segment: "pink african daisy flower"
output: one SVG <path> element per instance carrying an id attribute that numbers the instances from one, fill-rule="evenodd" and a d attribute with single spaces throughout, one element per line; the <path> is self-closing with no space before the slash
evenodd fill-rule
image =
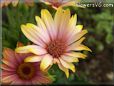
<path id="1" fill-rule="evenodd" d="M 77 17 L 76 13 L 75 15 L 74 15 L 70 18 L 70 9 L 64 10 L 62 8 L 58 8 L 56 13 L 54 19 L 52 17 L 49 11 L 45 9 L 44 8 L 41 12 L 41 18 L 37 16 L 36 15 L 37 26 L 33 24 L 28 23 L 27 25 L 22 25 L 21 27 L 22 31 L 27 38 L 31 40 L 34 44 L 35 45 L 30 45 L 22 47 L 20 47 L 16 49 L 16 52 L 21 53 L 29 53 L 31 52 L 37 55 L 35 56 L 27 57 L 25 60 L 25 62 L 37 62 L 41 61 L 40 68 L 44 71 L 52 66 L 53 63 L 57 63 L 60 69 L 65 72 L 65 73 L 68 78 L 69 74 L 69 70 L 67 69 L 71 69 L 74 73 L 75 71 L 75 67 L 73 63 L 71 62 L 78 62 L 78 58 L 84 58 L 87 56 L 84 54 L 79 52 L 80 51 L 84 50 L 91 51 L 89 48 L 82 44 L 82 43 L 85 38 L 86 37 L 82 37 L 87 33 L 87 30 L 82 30 L 83 26 L 81 25 L 76 25 Z M 74 52 L 77 51 L 79 51 L 78 52 Z"/>
<path id="2" fill-rule="evenodd" d="M 81 1 L 79 0 L 41 0 L 39 1 L 43 2 L 48 5 L 52 5 L 53 8 L 57 9 L 59 7 L 74 6 L 78 6 L 77 2 L 78 3 Z"/>
<path id="3" fill-rule="evenodd" d="M 2 84 L 20 85 L 32 85 L 43 84 L 47 84 L 52 82 L 52 80 L 45 74 L 47 73 L 43 73 L 39 68 L 39 64 L 37 61 L 36 63 L 24 62 L 24 59 L 29 56 L 34 55 L 32 54 L 18 54 L 16 53 L 12 50 L 8 48 L 5 48 L 3 52 L 3 56 L 2 63 L 3 61 L 1 68 L 2 66 L 1 80 Z"/>

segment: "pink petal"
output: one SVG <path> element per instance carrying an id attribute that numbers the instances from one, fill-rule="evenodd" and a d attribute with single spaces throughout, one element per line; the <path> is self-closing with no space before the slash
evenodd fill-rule
<path id="1" fill-rule="evenodd" d="M 21 27 L 22 31 L 26 37 L 36 44 L 41 46 L 44 47 L 45 45 L 45 44 L 41 38 L 39 36 L 41 35 L 42 36 L 38 30 L 39 28 L 36 26 L 32 24 L 28 24 L 26 25 L 22 25 Z"/>
<path id="2" fill-rule="evenodd" d="M 33 79 L 32 80 L 32 84 L 35 85 L 41 85 L 41 83 L 39 81 L 38 76 Z"/>
<path id="3" fill-rule="evenodd" d="M 39 83 L 40 85 L 40 83 L 43 84 L 47 84 L 52 83 L 52 80 L 48 77 L 45 75 L 41 73 L 39 76 L 39 73 L 36 79 L 38 84 Z"/>
<path id="4" fill-rule="evenodd" d="M 5 60 L 3 60 L 3 63 L 12 68 L 16 68 L 16 64 L 15 66 L 13 61 L 13 63 Z"/>
<path id="5" fill-rule="evenodd" d="M 14 72 L 16 71 L 12 71 L 2 70 L 1 73 L 0 77 L 1 76 L 3 78 L 7 76 L 9 76 L 16 73 Z"/>
<path id="6" fill-rule="evenodd" d="M 62 8 L 59 8 L 56 13 L 55 16 L 54 20 L 57 28 L 58 30 L 58 34 L 57 34 L 59 38 L 63 37 L 61 38 L 65 37 L 67 25 L 70 18 L 70 10 L 66 9 L 68 10 L 62 10 Z"/>
<path id="7" fill-rule="evenodd" d="M 21 79 L 17 78 L 13 81 L 12 81 L 11 85 L 25 85 L 25 81 L 23 80 L 19 80 Z"/>
<path id="8" fill-rule="evenodd" d="M 3 64 L 1 65 L 1 69 L 2 69 L 6 71 L 15 71 L 15 68 L 13 68 L 5 64 Z"/>
<path id="9" fill-rule="evenodd" d="M 35 17 L 35 18 L 37 22 L 37 24 L 39 28 L 39 32 L 41 35 L 42 40 L 45 41 L 46 43 L 50 41 L 50 39 L 48 31 L 45 24 L 44 23 L 42 19 L 38 16 Z M 45 40 L 43 40 L 43 39 L 44 39 Z"/>
<path id="10" fill-rule="evenodd" d="M 21 57 L 19 53 L 15 53 L 15 57 L 19 65 L 22 61 L 23 63 L 24 58 L 22 58 L 22 55 Z"/>
<path id="11" fill-rule="evenodd" d="M 6 60 L 4 61 L 8 61 L 9 64 L 13 64 L 12 63 L 16 65 L 17 65 L 17 62 L 15 56 L 15 52 L 12 50 L 8 48 L 5 48 L 3 51 L 3 61 Z"/>
<path id="12" fill-rule="evenodd" d="M 41 11 L 41 17 L 45 24 L 48 32 L 52 40 L 56 37 L 57 33 L 57 31 L 55 30 L 57 30 L 55 26 L 54 25 L 54 21 L 52 17 L 52 16 L 48 10 L 44 9 Z"/>
<path id="13" fill-rule="evenodd" d="M 2 77 L 2 82 L 4 82 L 5 83 L 15 81 L 13 80 L 17 79 L 17 75 L 15 74 L 13 75 L 7 76 L 3 78 Z"/>

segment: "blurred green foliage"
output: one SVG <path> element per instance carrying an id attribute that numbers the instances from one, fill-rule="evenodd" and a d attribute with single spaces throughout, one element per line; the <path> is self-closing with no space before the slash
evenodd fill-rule
<path id="1" fill-rule="evenodd" d="M 112 8 L 82 8 L 70 7 L 71 11 L 72 14 L 77 13 L 78 15 L 78 24 L 80 24 L 84 25 L 84 28 L 88 29 L 89 33 L 88 33 L 86 42 L 85 42 L 87 46 L 88 46 L 93 50 L 91 51 L 97 52 L 102 51 L 105 47 L 106 46 L 112 46 L 114 34 L 113 36 L 113 25 L 114 27 L 113 21 L 112 14 L 113 16 Z M 23 34 L 21 31 L 21 27 L 20 29 L 21 24 L 31 23 L 36 24 L 35 20 L 35 16 L 37 15 L 40 16 L 40 12 L 42 8 L 44 8 L 48 9 L 54 16 L 55 10 L 53 9 L 49 6 L 44 5 L 44 4 L 39 3 L 33 7 L 28 7 L 22 4 L 19 4 L 18 6 L 14 8 L 11 6 L 4 8 L 3 9 L 2 18 L 3 16 L 2 32 L 4 33 L 2 34 L 3 40 L 3 47 L 8 47 L 14 49 L 15 49 L 16 45 L 17 42 L 20 41 L 24 43 L 25 45 L 29 41 Z M 49 71 L 53 76 L 55 80 L 54 84 L 68 84 L 83 83 L 81 84 L 89 83 L 82 78 L 84 77 L 78 77 L 77 71 L 75 74 L 72 74 L 71 72 L 69 79 L 67 79 L 64 73 L 59 69 L 57 65 L 54 65 Z"/>
<path id="2" fill-rule="evenodd" d="M 23 40 L 23 42 L 27 41 L 27 39 L 23 36 L 20 28 L 21 24 L 26 24 L 24 23 L 32 22 L 33 24 L 34 20 L 34 16 L 35 8 L 31 9 L 30 9 L 27 7 L 23 5 L 20 5 L 22 6 L 18 6 L 17 8 L 5 8 L 3 11 L 3 30 L 2 28 L 3 35 L 2 33 L 3 37 L 2 35 L 3 39 L 3 46 L 6 47 L 15 48 L 16 46 L 17 41 Z"/>

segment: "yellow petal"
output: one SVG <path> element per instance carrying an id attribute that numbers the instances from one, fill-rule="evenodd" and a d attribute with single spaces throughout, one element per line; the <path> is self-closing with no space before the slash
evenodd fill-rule
<path id="1" fill-rule="evenodd" d="M 79 46 L 85 39 L 85 37 L 82 37 L 81 39 L 71 44 L 70 43 L 67 49 L 67 51 L 75 49 L 75 47 Z"/>
<path id="2" fill-rule="evenodd" d="M 58 65 L 61 70 L 65 72 L 67 79 L 69 76 L 69 70 L 63 66 L 61 66 L 63 65 L 59 63 Z"/>
<path id="3" fill-rule="evenodd" d="M 23 61 L 28 62 L 38 62 L 42 60 L 42 57 L 40 56 L 30 56 L 24 59 L 26 60 Z"/>
<path id="4" fill-rule="evenodd" d="M 84 59 L 88 56 L 82 53 L 76 52 L 69 52 L 71 53 L 66 53 L 66 55 L 76 58 L 82 58 Z"/>
<path id="5" fill-rule="evenodd" d="M 36 26 L 33 24 L 28 23 L 27 25 L 21 25 L 21 29 L 25 36 L 34 43 L 43 47 L 45 46 L 44 39 L 46 39 L 46 41 L 47 41 L 46 37 L 47 39 L 47 36 L 40 34 L 44 32 L 39 32 L 40 28 Z M 45 37 L 44 38 L 44 36 L 45 36 Z M 43 40 L 43 41 L 42 42 L 42 40 Z"/>
<path id="6" fill-rule="evenodd" d="M 77 15 L 76 14 L 70 18 L 67 28 L 68 33 L 68 37 L 72 37 L 74 34 L 75 29 L 76 25 L 75 27 L 77 20 Z"/>
<path id="7" fill-rule="evenodd" d="M 70 10 L 69 9 L 65 10 L 61 9 L 63 8 L 58 8 L 54 18 L 55 23 L 57 28 L 59 28 L 61 24 L 62 27 L 62 25 L 67 23 L 69 21 L 70 17 Z M 67 20 L 67 21 L 66 22 L 66 20 Z"/>
<path id="8" fill-rule="evenodd" d="M 71 38 L 67 41 L 69 41 L 69 44 L 73 44 L 72 43 L 78 40 L 89 31 L 86 30 L 82 30 L 82 31 L 76 34 Z"/>
<path id="9" fill-rule="evenodd" d="M 73 30 L 72 35 L 76 34 L 82 31 L 83 27 L 83 25 L 76 25 L 74 31 Z"/>
<path id="10" fill-rule="evenodd" d="M 37 28 L 37 26 L 31 23 L 27 23 L 26 26 L 29 28 Z"/>
<path id="11" fill-rule="evenodd" d="M 51 55 L 47 54 L 43 57 L 43 58 L 40 65 L 40 69 L 43 71 L 47 69 L 49 66 L 53 64 L 53 57 Z"/>
<path id="12" fill-rule="evenodd" d="M 52 39 L 57 35 L 57 32 L 55 28 L 54 27 L 54 21 L 52 17 L 52 16 L 48 10 L 44 9 L 42 10 L 41 11 L 41 17 L 47 28 L 48 32 Z"/>
<path id="13" fill-rule="evenodd" d="M 31 26 L 30 24 L 28 25 L 29 24 L 25 25 L 21 25 L 21 29 L 25 36 L 34 43 L 36 44 L 40 44 L 38 41 L 39 38 L 38 35 L 39 32 L 36 31 L 36 28 L 31 28 L 35 26 Z M 37 34 L 36 35 L 36 33 L 37 33 Z"/>
<path id="14" fill-rule="evenodd" d="M 76 29 L 77 33 L 79 32 L 83 29 L 83 25 L 76 25 Z"/>
<path id="15" fill-rule="evenodd" d="M 60 58 L 60 61 L 62 65 L 66 68 L 71 69 L 74 73 L 75 71 L 75 67 L 72 63 L 64 61 L 64 60 Z"/>
<path id="16" fill-rule="evenodd" d="M 78 58 L 77 58 L 70 56 L 66 55 L 64 55 L 60 57 L 67 62 L 79 62 Z"/>
<path id="17" fill-rule="evenodd" d="M 27 45 L 29 46 L 25 46 L 17 48 L 14 50 L 18 53 L 33 53 L 39 55 L 46 54 L 47 52 L 45 49 L 39 46 L 35 45 Z"/>
<path id="18" fill-rule="evenodd" d="M 56 29 L 59 29 L 60 28 L 61 20 L 63 17 L 62 18 L 64 10 L 62 8 L 58 8 L 56 14 L 55 12 L 54 20 Z"/>
<path id="19" fill-rule="evenodd" d="M 19 0 L 13 0 L 12 3 L 12 4 L 14 7 L 18 5 L 17 4 L 19 3 Z"/>
<path id="20" fill-rule="evenodd" d="M 35 18 L 37 22 L 37 24 L 39 28 L 39 33 L 42 35 L 39 35 L 41 39 L 42 38 L 43 41 L 46 42 L 46 43 L 50 41 L 49 33 L 47 29 L 46 26 L 43 21 L 39 16 L 36 16 Z M 44 40 L 43 39 L 44 39 Z"/>
<path id="21" fill-rule="evenodd" d="M 38 26 L 43 29 L 46 30 L 46 27 L 44 23 L 40 17 L 38 16 L 35 17 L 35 18 Z"/>
<path id="22" fill-rule="evenodd" d="M 74 17 L 73 15 L 69 21 L 69 27 L 67 28 L 72 29 L 73 27 L 73 30 L 77 22 L 77 15 L 75 13 Z"/>
<path id="23" fill-rule="evenodd" d="M 60 21 L 59 21 L 61 26 L 59 27 L 61 28 L 65 27 L 68 23 L 68 22 L 70 19 L 70 10 L 68 9 L 65 10 L 64 9 L 61 17 L 60 16 Z"/>
<path id="24" fill-rule="evenodd" d="M 76 25 L 78 26 L 73 25 L 73 19 L 72 22 L 69 26 L 70 26 L 69 29 L 69 34 L 68 35 L 69 39 L 71 39 L 77 34 L 80 32 L 80 35 L 83 27 L 83 25 Z M 76 20 L 75 19 L 75 21 L 76 21 Z M 72 29 L 71 30 L 71 28 L 72 28 Z"/>
<path id="25" fill-rule="evenodd" d="M 81 32 L 76 34 L 75 37 L 75 39 L 73 40 L 77 41 L 79 39 L 89 31 L 85 30 L 82 30 Z"/>
<path id="26" fill-rule="evenodd" d="M 60 38 L 64 36 L 64 34 L 65 34 L 69 31 L 67 30 L 66 30 L 68 23 L 70 19 L 70 10 L 68 8 L 67 10 L 63 10 L 62 16 L 58 18 L 60 19 L 59 20 L 58 23 L 59 21 L 59 26 L 56 26 L 60 28 L 58 28 L 59 30 L 59 34 L 58 34 Z"/>
<path id="27" fill-rule="evenodd" d="M 74 50 L 79 51 L 86 50 L 92 52 L 91 49 L 90 50 L 87 46 L 80 44 L 82 45 L 77 46 Z"/>
<path id="28" fill-rule="evenodd" d="M 57 28 L 58 28 L 60 24 L 61 16 L 63 15 L 63 11 L 62 8 L 58 8 L 56 13 L 55 14 L 54 20 Z"/>

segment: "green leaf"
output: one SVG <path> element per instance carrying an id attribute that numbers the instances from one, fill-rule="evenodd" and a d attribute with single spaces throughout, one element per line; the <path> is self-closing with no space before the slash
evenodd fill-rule
<path id="1" fill-rule="evenodd" d="M 114 40 L 113 37 L 113 35 L 109 34 L 106 36 L 106 43 L 109 44 Z"/>

